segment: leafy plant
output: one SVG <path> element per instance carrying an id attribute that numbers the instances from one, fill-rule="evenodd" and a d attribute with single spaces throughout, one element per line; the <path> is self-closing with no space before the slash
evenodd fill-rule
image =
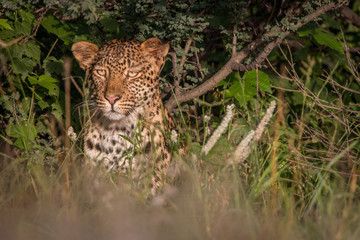
<path id="1" fill-rule="evenodd" d="M 340 239 L 359 239 L 359 185 L 358 181 L 360 89 L 358 44 L 360 40 L 359 23 L 360 0 L 350 1 L 347 7 L 344 1 L 211 1 L 205 0 L 183 1 L 152 1 L 142 0 L 106 1 L 100 0 L 78 1 L 21 1 L 3 0 L 0 11 L 0 148 L 0 235 L 14 239 L 26 236 L 61 238 L 64 227 L 86 237 L 108 238 L 112 233 L 118 239 L 118 226 L 128 226 L 132 221 L 145 227 L 143 238 L 235 239 L 246 238 L 319 239 L 333 237 Z M 86 126 L 79 106 L 89 107 L 86 102 L 89 91 L 84 72 L 74 61 L 71 65 L 71 45 L 78 41 L 91 41 L 99 46 L 109 40 L 117 38 L 133 38 L 144 40 L 151 37 L 157 37 L 170 43 L 170 53 L 162 70 L 160 83 L 164 103 L 173 116 L 177 129 L 176 141 L 170 142 L 174 164 L 169 171 L 175 182 L 158 196 L 148 200 L 146 193 L 149 189 L 138 188 L 127 176 L 97 174 L 83 165 L 82 134 Z M 243 138 L 258 125 L 273 98 L 277 100 L 277 108 L 263 137 L 253 143 L 250 154 L 244 161 L 230 164 L 232 155 Z M 234 104 L 231 121 L 207 155 L 202 152 L 202 148 L 219 126 L 225 113 L 226 105 Z M 70 123 L 78 136 L 70 141 L 66 135 Z M 127 228 L 120 232 L 136 236 L 138 229 Z M 65 90 L 64 83 L 71 81 L 71 91 Z M 46 221 L 52 213 L 59 222 Z M 89 228 L 94 222 L 101 223 L 95 230 Z M 50 231 L 43 231 L 42 219 Z M 82 219 L 68 225 L 70 219 Z M 177 154 L 185 148 L 185 156 Z M 167 209 L 159 208 L 165 201 Z"/>
<path id="2" fill-rule="evenodd" d="M 271 91 L 269 76 L 265 73 L 261 71 L 252 70 L 245 73 L 243 77 L 241 78 L 238 72 L 234 72 L 231 74 L 224 80 L 220 82 L 218 86 L 231 85 L 225 92 L 225 97 L 229 98 L 234 97 L 238 101 L 240 105 L 244 106 L 249 101 L 254 98 L 259 90 L 269 93 L 272 93 L 272 89 Z"/>

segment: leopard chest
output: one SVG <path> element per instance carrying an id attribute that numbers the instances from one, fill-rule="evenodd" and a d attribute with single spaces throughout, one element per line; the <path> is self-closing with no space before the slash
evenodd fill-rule
<path id="1" fill-rule="evenodd" d="M 97 163 L 102 165 L 109 170 L 116 170 L 120 169 L 125 170 L 129 168 L 132 163 L 133 141 L 137 124 L 137 121 L 124 123 L 115 121 L 113 122 L 96 122 L 92 123 L 87 130 L 85 137 L 85 144 L 84 149 L 87 157 Z"/>

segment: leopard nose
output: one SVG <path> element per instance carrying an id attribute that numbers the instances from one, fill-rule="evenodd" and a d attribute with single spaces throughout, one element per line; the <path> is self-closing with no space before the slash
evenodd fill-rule
<path id="1" fill-rule="evenodd" d="M 120 96 L 114 95 L 116 96 L 105 96 L 105 97 L 109 103 L 113 105 L 114 103 L 120 99 Z"/>

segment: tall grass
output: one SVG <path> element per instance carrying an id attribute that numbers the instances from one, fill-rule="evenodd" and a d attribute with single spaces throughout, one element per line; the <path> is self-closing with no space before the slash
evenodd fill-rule
<path id="1" fill-rule="evenodd" d="M 128 177 L 105 174 L 101 170 L 82 164 L 84 156 L 67 152 L 60 165 L 57 153 L 45 146 L 15 155 L 1 154 L 0 191 L 0 239 L 360 239 L 359 180 L 359 107 L 349 99 L 348 89 L 358 89 L 360 83 L 357 72 L 349 62 L 348 69 L 342 68 L 352 80 L 351 86 L 338 86 L 341 75 L 333 71 L 315 82 L 311 69 L 315 64 L 303 64 L 304 70 L 300 77 L 290 60 L 280 71 L 278 89 L 287 88 L 292 91 L 278 90 L 276 97 L 277 107 L 274 115 L 260 140 L 251 142 L 250 155 L 241 162 L 232 161 L 237 146 L 246 135 L 257 126 L 269 105 L 267 98 L 250 100 L 247 109 L 238 106 L 233 109 L 233 116 L 226 130 L 206 154 L 202 153 L 202 148 L 218 125 L 217 121 L 210 121 L 201 115 L 223 116 L 224 107 L 198 106 L 195 118 L 193 112 L 184 110 L 178 118 L 177 127 L 181 141 L 171 143 L 173 151 L 173 169 L 180 169 L 173 183 L 165 188 L 162 194 L 147 199 L 148 190 L 136 187 Z M 175 150 L 185 144 L 186 156 L 182 156 Z M 71 149 L 81 149 L 78 142 L 71 142 Z"/>

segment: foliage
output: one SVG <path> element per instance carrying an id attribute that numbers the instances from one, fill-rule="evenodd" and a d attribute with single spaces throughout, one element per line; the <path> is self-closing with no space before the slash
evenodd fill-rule
<path id="1" fill-rule="evenodd" d="M 83 219 L 75 231 L 80 233 L 85 226 L 100 219 L 118 222 L 118 212 L 147 227 L 160 230 L 150 231 L 153 238 L 168 238 L 160 219 L 169 219 L 168 225 L 184 238 L 262 238 L 266 236 L 300 239 L 335 237 L 341 239 L 357 239 L 359 235 L 356 224 L 359 219 L 359 127 L 360 105 L 359 49 L 360 35 L 358 24 L 346 22 L 341 9 L 325 13 L 297 30 L 294 26 L 331 1 L 210 1 L 202 0 L 180 1 L 160 1 L 138 0 L 111 1 L 103 0 L 70 1 L 4 0 L 0 12 L 0 134 L 1 138 L 0 173 L 0 213 L 12 214 L 12 207 L 19 208 L 31 205 L 48 206 L 61 223 L 50 224 L 55 229 L 69 218 Z M 156 37 L 170 42 L 172 57 L 168 57 L 161 76 L 161 86 L 165 103 L 174 93 L 182 94 L 201 85 L 221 70 L 235 51 L 241 51 L 259 38 L 264 44 L 252 50 L 237 69 L 229 74 L 209 92 L 181 104 L 173 114 L 179 134 L 177 143 L 168 141 L 173 152 L 174 172 L 179 165 L 182 173 L 174 183 L 177 193 L 168 188 L 158 199 L 146 200 L 145 190 L 137 187 L 126 178 L 98 175 L 82 165 L 82 134 L 84 130 L 84 118 L 79 109 L 88 94 L 84 73 L 74 61 L 70 77 L 65 66 L 71 54 L 71 45 L 78 41 L 89 41 L 99 45 L 113 38 L 134 38 L 144 40 L 150 37 Z M 257 126 L 272 99 L 277 99 L 277 112 L 264 137 L 253 145 L 251 154 L 246 161 L 233 164 L 231 157 L 241 139 Z M 202 154 L 201 149 L 218 126 L 228 104 L 235 104 L 232 121 L 208 155 Z M 255 61 L 273 39 L 280 37 L 288 30 L 289 34 L 261 63 Z M 70 145 L 66 136 L 66 120 L 70 122 L 78 136 L 72 138 Z M 33 233 L 39 231 L 26 225 L 33 217 L 31 212 L 29 219 L 24 218 L 19 227 Z M 350 1 L 349 7 L 355 14 L 360 15 L 360 1 Z M 168 209 L 157 208 L 156 204 L 162 197 L 169 201 Z M 64 81 L 72 79 L 71 96 L 65 91 Z M 178 151 L 185 144 L 186 157 L 178 157 Z M 98 234 L 102 236 L 108 229 L 101 224 Z M 64 107 L 71 97 L 71 110 Z M 8 233 L 4 227 L 0 218 L 0 230 Z M 71 119 L 65 118 L 65 112 L 71 113 Z M 110 232 L 116 235 L 115 225 Z M 43 237 L 37 233 L 34 238 Z M 234 35 L 237 41 L 234 47 Z"/>

